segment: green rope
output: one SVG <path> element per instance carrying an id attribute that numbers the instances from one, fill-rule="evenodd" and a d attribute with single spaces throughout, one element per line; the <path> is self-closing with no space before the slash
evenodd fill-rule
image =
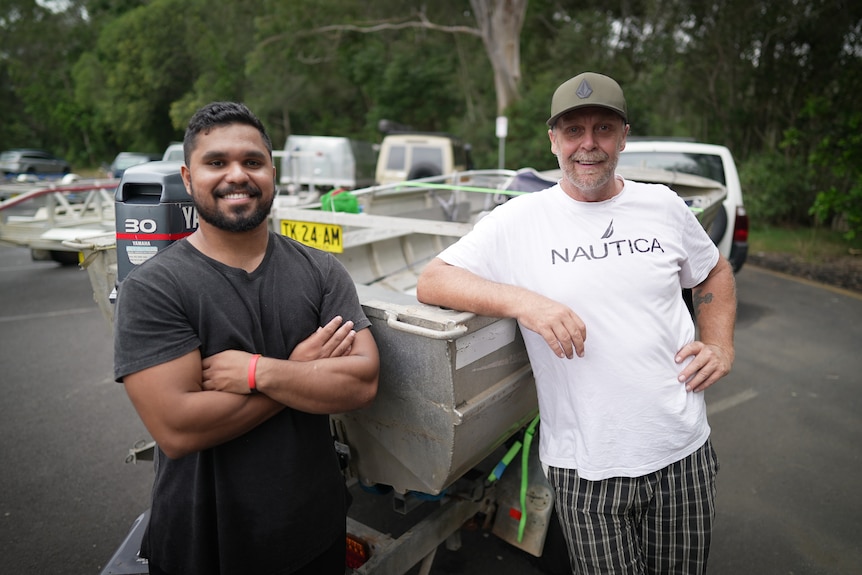
<path id="1" fill-rule="evenodd" d="M 493 483 L 499 479 L 513 459 L 522 445 L 520 441 L 516 441 L 510 448 L 502 459 L 493 470 L 487 479 L 488 483 Z"/>
<path id="2" fill-rule="evenodd" d="M 535 433 L 535 429 L 539 422 L 540 416 L 536 415 L 526 429 L 523 441 L 522 458 L 522 473 L 520 495 L 521 514 L 518 531 L 518 543 L 522 542 L 527 519 L 526 497 L 527 493 L 529 458 L 531 444 Z"/>
<path id="3" fill-rule="evenodd" d="M 444 184 L 438 184 L 427 182 L 416 182 L 408 181 L 403 184 L 403 187 L 413 187 L 428 188 L 457 191 L 466 191 L 498 194 L 511 195 L 520 195 L 528 193 L 527 192 L 508 190 L 504 190 L 493 188 L 478 187 L 472 186 L 464 186 Z"/>

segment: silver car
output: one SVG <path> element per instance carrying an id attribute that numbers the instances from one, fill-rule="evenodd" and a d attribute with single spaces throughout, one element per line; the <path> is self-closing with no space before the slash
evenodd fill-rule
<path id="1" fill-rule="evenodd" d="M 161 155 L 148 153 L 130 152 L 122 152 L 117 155 L 107 171 L 109 176 L 113 178 L 121 178 L 125 170 L 130 167 L 152 161 L 156 161 L 161 159 Z"/>
<path id="2" fill-rule="evenodd" d="M 64 160 L 41 150 L 29 149 L 19 149 L 0 152 L 0 173 L 6 176 L 21 174 L 63 175 L 71 172 L 71 166 Z"/>

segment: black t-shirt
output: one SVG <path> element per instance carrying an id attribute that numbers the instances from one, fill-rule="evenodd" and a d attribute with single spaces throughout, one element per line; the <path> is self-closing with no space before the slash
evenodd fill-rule
<path id="1" fill-rule="evenodd" d="M 287 574 L 321 553 L 344 531 L 346 511 L 344 482 L 337 463 L 327 416 L 310 414 L 288 408 L 244 435 L 216 447 L 173 460 L 157 449 L 151 518 L 142 546 L 142 554 L 168 572 L 188 574 Z M 199 348 L 203 358 L 231 348 L 285 360 L 296 345 L 337 314 L 354 321 L 356 331 L 371 325 L 361 309 L 351 277 L 334 257 L 271 232 L 266 255 L 260 266 L 252 273 L 226 266 L 201 254 L 186 241 L 178 241 L 130 273 L 119 289 L 115 319 L 115 378 L 120 382 L 125 375 L 175 359 Z"/>

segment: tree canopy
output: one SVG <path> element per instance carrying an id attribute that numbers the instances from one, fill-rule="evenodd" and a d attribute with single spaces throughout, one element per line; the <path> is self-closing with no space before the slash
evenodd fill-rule
<path id="1" fill-rule="evenodd" d="M 627 94 L 633 135 L 688 137 L 729 146 L 741 165 L 752 214 L 774 222 L 804 223 L 842 213 L 861 212 L 862 148 L 858 134 L 862 108 L 862 4 L 845 0 L 635 0 L 566 2 L 561 0 L 447 0 L 420 4 L 399 0 L 0 0 L 0 148 L 41 147 L 67 157 L 76 166 L 97 166 L 123 150 L 159 151 L 181 136 L 188 118 L 201 104 L 218 99 L 242 100 L 260 115 L 277 143 L 291 133 L 335 135 L 378 141 L 377 122 L 384 117 L 420 130 L 452 132 L 472 143 L 478 167 L 496 167 L 495 117 L 508 116 L 507 167 L 555 168 L 545 132 L 551 94 L 558 84 L 586 69 L 617 78 Z"/>

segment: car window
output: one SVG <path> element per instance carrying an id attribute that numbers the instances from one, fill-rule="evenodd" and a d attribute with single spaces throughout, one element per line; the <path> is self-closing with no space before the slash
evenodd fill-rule
<path id="1" fill-rule="evenodd" d="M 403 170 L 405 163 L 405 146 L 391 146 L 389 150 L 389 156 L 388 154 L 386 169 L 389 170 Z"/>
<path id="2" fill-rule="evenodd" d="M 623 152 L 620 156 L 619 165 L 626 166 L 633 166 L 668 170 L 696 175 L 712 179 L 726 185 L 721 157 L 713 154 L 705 154 L 649 151 L 651 152 Z"/>
<path id="3" fill-rule="evenodd" d="M 166 151 L 162 159 L 165 161 L 184 161 L 184 151 L 182 145 L 173 146 L 172 144 Z"/>
<path id="4" fill-rule="evenodd" d="M 125 169 L 133 166 L 151 161 L 147 157 L 143 156 L 124 156 L 122 157 L 118 157 L 115 161 L 115 167 L 119 169 Z"/>
<path id="5" fill-rule="evenodd" d="M 412 149 L 411 163 L 411 167 L 419 165 L 423 165 L 432 166 L 441 171 L 443 164 L 443 154 L 442 149 L 435 147 L 427 147 L 417 146 Z"/>

